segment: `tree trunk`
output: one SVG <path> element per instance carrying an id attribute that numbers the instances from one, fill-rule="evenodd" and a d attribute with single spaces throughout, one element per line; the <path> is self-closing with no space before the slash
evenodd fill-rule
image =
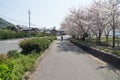
<path id="1" fill-rule="evenodd" d="M 101 39 L 101 35 L 99 31 L 98 42 L 97 40 L 98 44 L 99 45 L 100 45 Z"/>
<path id="2" fill-rule="evenodd" d="M 107 45 L 109 45 L 108 42 L 108 35 L 106 35 L 106 41 Z"/>
<path id="3" fill-rule="evenodd" d="M 114 10 L 113 13 L 113 17 L 112 15 L 113 19 L 113 27 L 112 25 L 113 29 L 113 46 L 111 47 L 115 48 L 115 26 L 116 28 L 115 23 L 115 19 Z M 115 7 L 115 5 L 113 5 L 113 10 Z"/>
<path id="4" fill-rule="evenodd" d="M 86 33 L 84 33 L 82 39 L 84 42 L 88 36 L 88 34 Z"/>
<path id="5" fill-rule="evenodd" d="M 101 39 L 100 35 L 98 38 L 98 45 L 100 45 Z"/>

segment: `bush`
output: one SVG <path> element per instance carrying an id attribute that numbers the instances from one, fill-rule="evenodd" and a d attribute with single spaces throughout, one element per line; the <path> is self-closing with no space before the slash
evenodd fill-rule
<path id="1" fill-rule="evenodd" d="M 21 53 L 20 53 L 16 50 L 10 50 L 10 52 L 9 50 L 7 54 L 8 58 L 16 58 L 20 57 Z"/>
<path id="2" fill-rule="evenodd" d="M 19 43 L 21 44 L 19 44 L 23 51 L 21 52 L 26 53 L 31 53 L 32 51 L 39 52 L 40 52 L 41 49 L 39 43 L 33 40 L 28 39 L 26 40 L 27 39 L 23 40 Z"/>
<path id="3" fill-rule="evenodd" d="M 33 52 L 37 52 L 44 51 L 47 47 L 48 49 L 48 47 L 51 42 L 52 41 L 47 38 L 36 38 L 34 39 L 25 39 L 21 41 L 20 41 L 19 45 L 22 49 L 22 51 L 24 54 L 28 54 Z"/>
<path id="4" fill-rule="evenodd" d="M 0 29 L 0 37 L 1 41 L 3 39 L 11 39 L 18 38 L 29 37 L 29 33 L 27 32 L 19 31 L 15 32 L 17 31 L 5 30 Z"/>
<path id="5" fill-rule="evenodd" d="M 0 39 L 10 39 L 14 38 L 15 32 L 13 31 L 8 30 L 4 30 L 0 29 Z"/>
<path id="6" fill-rule="evenodd" d="M 48 37 L 48 38 L 52 43 L 52 41 L 58 39 L 54 36 L 52 37 Z"/>
<path id="7" fill-rule="evenodd" d="M 0 64 L 5 63 L 7 60 L 7 56 L 3 54 L 0 54 Z"/>
<path id="8" fill-rule="evenodd" d="M 10 50 L 7 54 L 7 55 L 0 54 L 0 80 L 21 80 L 21 78 L 26 71 L 33 71 L 34 69 L 34 64 L 36 60 L 42 53 L 43 52 L 41 52 L 35 53 L 35 51 L 37 52 L 37 50 L 43 51 L 44 50 L 47 48 L 48 48 L 49 44 L 51 43 L 53 39 L 51 38 L 36 38 L 34 39 L 26 39 L 21 41 L 19 45 L 21 45 L 22 49 L 27 52 L 29 52 L 32 54 L 26 53 L 29 55 L 24 55 L 20 53 L 15 50 Z M 33 52 L 34 50 L 34 54 Z"/>
<path id="9" fill-rule="evenodd" d="M 18 38 L 31 37 L 39 37 L 50 36 L 54 36 L 52 34 L 48 33 L 43 33 L 35 32 L 31 32 L 31 36 L 30 36 L 29 32 L 25 31 L 15 31 L 4 29 L 0 29 L 0 38 L 1 40 L 6 39 L 13 39 Z"/>
<path id="10" fill-rule="evenodd" d="M 35 36 L 40 37 L 49 36 L 53 36 L 53 35 L 49 33 L 45 33 L 44 32 L 40 33 L 36 33 L 38 34 Z"/>

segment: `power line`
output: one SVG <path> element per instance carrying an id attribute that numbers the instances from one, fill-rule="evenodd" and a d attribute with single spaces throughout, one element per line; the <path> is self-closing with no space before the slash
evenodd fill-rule
<path id="1" fill-rule="evenodd" d="M 10 17 L 3 15 L 0 14 L 1 17 L 7 20 L 12 21 L 16 23 L 28 24 L 27 23 L 27 22 L 22 21 L 14 19 Z"/>
<path id="2" fill-rule="evenodd" d="M 10 17 L 0 14 L 1 17 L 6 20 L 15 22 L 15 23 L 19 24 L 23 24 L 27 25 L 29 23 L 24 21 L 14 19 Z M 30 25 L 37 27 L 37 25 L 30 23 Z"/>

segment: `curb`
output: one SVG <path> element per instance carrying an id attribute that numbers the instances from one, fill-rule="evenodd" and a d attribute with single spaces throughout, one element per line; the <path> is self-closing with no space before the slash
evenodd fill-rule
<path id="1" fill-rule="evenodd" d="M 120 57 L 116 56 L 116 55 L 105 52 L 99 50 L 94 48 L 90 47 L 80 44 L 79 44 L 76 42 L 72 40 L 69 41 L 71 42 L 79 47 L 85 51 L 98 58 L 104 61 L 105 62 L 106 62 L 110 65 L 117 69 L 120 69 Z"/>

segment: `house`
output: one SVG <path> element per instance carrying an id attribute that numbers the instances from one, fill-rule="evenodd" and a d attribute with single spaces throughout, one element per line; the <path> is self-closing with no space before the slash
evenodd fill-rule
<path id="1" fill-rule="evenodd" d="M 12 26 L 14 27 L 8 27 L 7 29 L 15 31 L 19 31 L 19 28 L 16 26 Z"/>
<path id="2" fill-rule="evenodd" d="M 57 32 L 56 27 L 53 27 L 52 31 L 51 29 L 51 34 L 56 35 L 57 35 Z"/>
<path id="3" fill-rule="evenodd" d="M 65 35 L 66 34 L 64 30 L 58 30 L 57 34 L 60 35 Z"/>
<path id="4" fill-rule="evenodd" d="M 36 32 L 40 32 L 40 29 L 31 27 L 32 28 L 28 29 L 30 28 L 24 25 L 16 25 L 8 29 L 15 31 L 24 31 L 29 32 L 27 31 Z"/>
<path id="5" fill-rule="evenodd" d="M 39 32 L 41 31 L 37 28 L 31 28 L 31 31 L 34 32 Z"/>

